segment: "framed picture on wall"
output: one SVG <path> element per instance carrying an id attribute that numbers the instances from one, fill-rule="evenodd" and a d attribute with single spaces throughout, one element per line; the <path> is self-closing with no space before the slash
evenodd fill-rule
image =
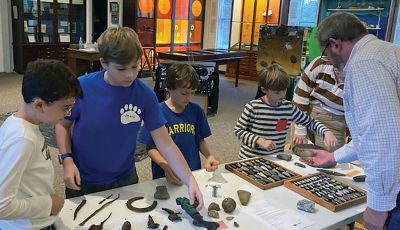
<path id="1" fill-rule="evenodd" d="M 118 13 L 119 11 L 119 6 L 118 2 L 110 2 L 110 12 L 113 13 Z"/>
<path id="2" fill-rule="evenodd" d="M 111 24 L 119 24 L 119 15 L 111 15 Z"/>

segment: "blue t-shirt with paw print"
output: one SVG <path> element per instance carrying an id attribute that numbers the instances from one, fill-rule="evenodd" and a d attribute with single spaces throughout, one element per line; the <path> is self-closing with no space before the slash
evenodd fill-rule
<path id="1" fill-rule="evenodd" d="M 144 122 L 146 129 L 154 130 L 163 126 L 166 122 L 160 110 L 158 101 L 152 90 L 143 83 L 140 79 L 136 79 L 129 87 L 112 86 L 105 82 L 104 77 L 104 71 L 99 71 L 80 77 L 79 79 L 83 92 L 83 99 L 77 99 L 71 112 L 71 116 L 65 118 L 74 122 L 72 133 L 72 149 L 74 161 L 80 172 L 81 180 L 81 184 L 111 184 L 131 174 L 135 169 L 134 155 L 136 147 L 136 140 L 142 121 Z"/>

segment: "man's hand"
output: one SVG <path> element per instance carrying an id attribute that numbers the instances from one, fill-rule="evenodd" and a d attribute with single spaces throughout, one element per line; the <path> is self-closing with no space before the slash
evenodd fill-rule
<path id="1" fill-rule="evenodd" d="M 337 140 L 333 133 L 330 131 L 326 131 L 324 134 L 324 143 L 327 148 L 330 149 L 336 146 L 337 142 Z"/>
<path id="2" fill-rule="evenodd" d="M 308 142 L 307 135 L 294 135 L 293 142 L 295 144 L 307 144 Z"/>
<path id="3" fill-rule="evenodd" d="M 182 183 L 182 181 L 180 179 L 173 171 L 169 166 L 168 163 L 165 163 L 160 165 L 160 167 L 164 170 L 165 176 L 167 180 L 168 181 L 174 184 L 181 185 Z"/>
<path id="4" fill-rule="evenodd" d="M 384 226 L 388 216 L 388 212 L 382 212 L 376 211 L 368 207 L 367 207 L 363 215 L 364 227 L 368 230 L 383 230 L 384 228 Z"/>
<path id="5" fill-rule="evenodd" d="M 55 194 L 52 194 L 51 196 L 52 202 L 52 206 L 50 215 L 55 216 L 60 212 L 64 205 L 64 198 L 61 197 Z"/>
<path id="6" fill-rule="evenodd" d="M 203 197 L 203 196 L 193 175 L 191 175 L 188 186 L 188 189 L 190 204 L 193 205 L 196 198 L 199 204 L 197 207 L 197 210 L 201 210 L 204 204 Z"/>
<path id="7" fill-rule="evenodd" d="M 209 155 L 205 162 L 204 166 L 207 172 L 211 172 L 215 171 L 218 167 L 219 163 L 219 161 L 215 159 L 213 155 Z"/>
<path id="8" fill-rule="evenodd" d="M 334 157 L 333 153 L 324 150 L 320 150 L 310 149 L 309 151 L 315 154 L 315 156 L 313 157 L 303 157 L 299 160 L 313 167 L 318 167 L 329 168 L 334 167 L 337 163 L 334 158 Z"/>
<path id="9" fill-rule="evenodd" d="M 81 183 L 80 173 L 75 164 L 72 158 L 66 158 L 63 160 L 64 174 L 64 178 L 65 186 L 68 188 L 75 190 L 80 190 L 80 181 Z"/>
<path id="10" fill-rule="evenodd" d="M 275 143 L 273 141 L 264 139 L 265 138 L 259 137 L 261 138 L 258 138 L 256 142 L 259 146 L 260 147 L 265 149 L 269 151 L 274 150 L 276 147 Z"/>

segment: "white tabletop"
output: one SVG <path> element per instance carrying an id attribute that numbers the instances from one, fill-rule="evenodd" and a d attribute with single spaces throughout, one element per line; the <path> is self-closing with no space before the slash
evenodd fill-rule
<path id="1" fill-rule="evenodd" d="M 264 202 L 272 207 L 292 211 L 315 223 L 304 229 L 336 229 L 344 226 L 362 217 L 363 212 L 366 207 L 366 202 L 337 212 L 333 212 L 317 204 L 315 213 L 308 213 L 297 209 L 296 205 L 298 201 L 305 198 L 282 185 L 268 190 L 262 190 L 226 170 L 222 164 L 215 173 L 209 173 L 204 170 L 195 171 L 194 175 L 203 194 L 205 207 L 200 212 L 206 221 L 223 221 L 229 229 L 280 229 L 269 225 L 252 216 L 251 212 L 246 211 L 254 204 Z M 205 229 L 193 226 L 191 217 L 175 203 L 175 197 L 188 197 L 186 185 L 179 186 L 168 183 L 164 178 L 160 179 L 142 182 L 137 184 L 83 196 L 88 202 L 79 212 L 76 220 L 73 222 L 73 213 L 83 197 L 79 197 L 66 200 L 64 207 L 59 215 L 60 219 L 56 223 L 57 229 L 86 229 L 93 224 L 99 224 L 112 212 L 111 216 L 104 225 L 104 229 L 120 229 L 125 220 L 131 221 L 132 229 L 146 229 L 149 214 L 153 217 L 154 221 L 160 224 L 159 229 L 168 224 L 168 229 Z M 155 200 L 153 196 L 157 185 L 166 185 L 171 198 L 164 201 L 158 200 L 158 205 L 153 211 L 145 213 L 137 213 L 129 210 L 125 204 L 128 199 L 139 196 L 145 197 L 145 199 L 133 202 L 135 207 L 143 207 L 148 206 Z M 220 219 L 215 219 L 208 217 L 206 209 L 211 202 L 216 202 L 221 206 L 222 200 L 227 197 L 235 199 L 237 206 L 235 211 L 230 214 L 220 211 Z M 315 168 L 308 167 L 302 168 L 293 165 L 299 159 L 296 155 L 289 163 L 270 156 L 266 158 L 302 175 L 307 175 L 316 172 Z M 108 201 L 120 194 L 120 198 L 97 214 L 81 228 L 79 224 L 101 206 L 97 203 L 110 194 L 114 194 Z M 241 206 L 237 194 L 237 189 L 244 189 L 251 192 L 252 196 L 247 206 Z M 182 221 L 173 223 L 167 218 L 168 214 L 160 208 L 167 208 L 182 212 Z M 331 170 L 346 174 L 357 169 L 361 174 L 363 169 L 351 164 L 342 164 Z M 355 182 L 349 177 L 339 177 L 363 189 L 365 183 Z M 210 185 L 220 185 L 221 187 L 218 191 L 218 197 L 212 197 L 212 189 Z M 235 218 L 230 221 L 226 220 L 227 215 Z M 239 224 L 239 228 L 234 227 L 234 220 Z"/>

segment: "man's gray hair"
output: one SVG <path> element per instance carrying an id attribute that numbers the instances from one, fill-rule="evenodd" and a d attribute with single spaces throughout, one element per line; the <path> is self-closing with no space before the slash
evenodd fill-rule
<path id="1" fill-rule="evenodd" d="M 352 14 L 347 13 L 343 12 L 337 12 L 324 19 L 319 25 L 316 32 L 315 36 L 321 46 L 327 46 L 329 38 L 339 39 L 343 41 L 352 41 L 364 35 L 368 34 L 367 29 L 363 22 L 360 21 L 357 17 Z"/>

